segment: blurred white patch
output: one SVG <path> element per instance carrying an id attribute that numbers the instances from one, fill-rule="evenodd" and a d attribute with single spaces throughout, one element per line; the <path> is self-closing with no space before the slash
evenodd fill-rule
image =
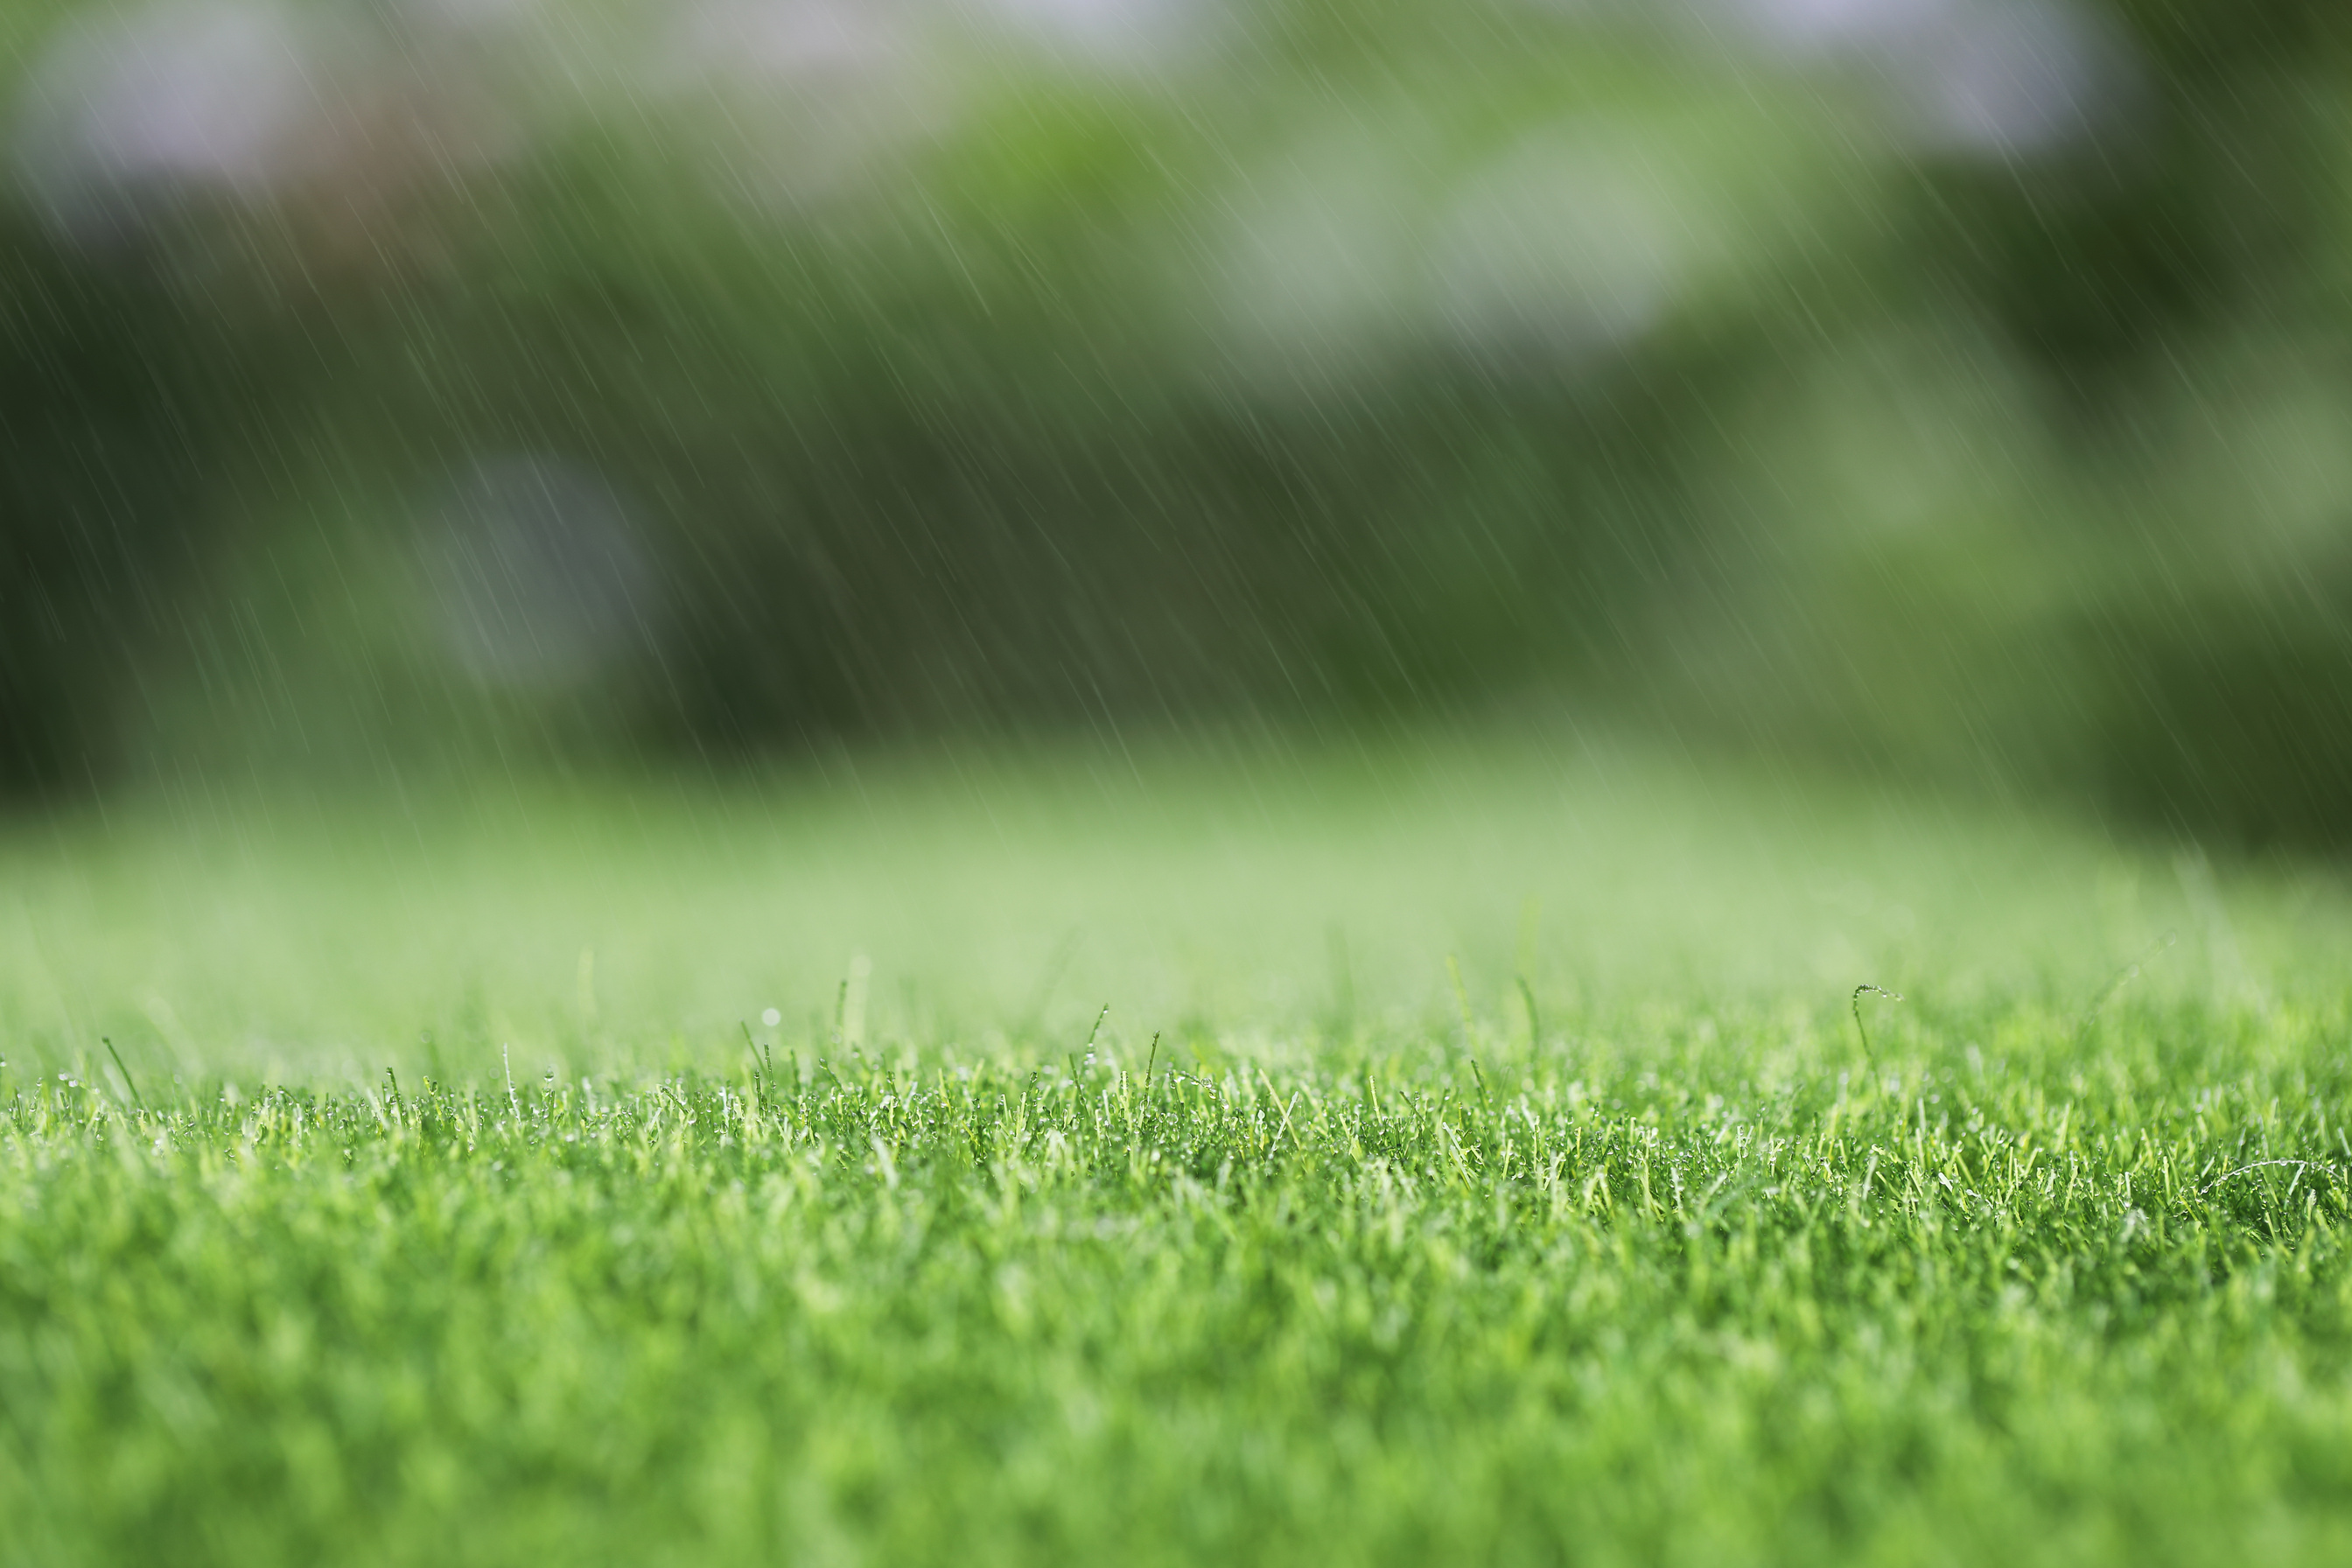
<path id="1" fill-rule="evenodd" d="M 1442 222 L 1432 258 L 1436 314 L 1444 331 L 1465 347 L 1488 357 L 1555 361 L 1624 343 L 1651 328 L 1712 251 L 1706 216 L 1666 181 L 1637 145 L 1569 130 L 1533 137 L 1472 175 Z"/>
<path id="2" fill-rule="evenodd" d="M 862 184 L 888 155 L 944 129 L 951 115 L 948 79 L 906 6 L 881 0 L 706 0 L 676 12 L 660 63 L 646 77 L 649 89 L 667 97 L 707 98 L 725 110 L 724 126 L 706 148 L 709 163 L 732 190 L 760 205 L 790 207 Z"/>
<path id="3" fill-rule="evenodd" d="M 459 172 L 512 155 L 527 137 L 509 56 L 490 47 L 493 26 L 516 42 L 526 0 L 401 0 L 364 17 L 260 0 L 163 0 L 160 4 L 72 23 L 57 36 L 31 69 L 11 148 L 19 176 L 53 226 L 84 243 L 131 234 L 195 197 L 308 202 L 317 244 L 342 236 L 355 250 L 380 249 L 398 235 L 364 232 L 413 192 L 449 183 Z"/>
<path id="4" fill-rule="evenodd" d="M 887 5 L 856 5 L 845 0 L 715 0 L 678 14 L 677 68 L 694 75 L 754 77 L 782 86 L 819 84 L 829 79 L 860 79 L 888 70 L 904 52 L 903 30 Z"/>
<path id="5" fill-rule="evenodd" d="M 332 42 L 287 7 L 262 0 L 191 0 L 81 21 L 66 28 L 32 69 L 16 139 L 16 164 L 35 194 L 68 231 L 106 220 L 126 203 L 168 195 L 172 186 L 199 186 L 257 195 L 306 170 L 316 156 L 315 125 L 337 91 Z"/>
<path id="6" fill-rule="evenodd" d="M 981 21 L 1007 26 L 1058 51 L 1095 63 L 1149 68 L 1176 63 L 1223 27 L 1224 7 L 1209 0 L 964 0 L 956 8 Z"/>
<path id="7" fill-rule="evenodd" d="M 1425 200 L 1399 172 L 1407 161 L 1400 150 L 1360 135 L 1331 135 L 1312 140 L 1276 161 L 1236 202 L 1237 218 L 1215 266 L 1218 309 L 1236 356 L 1254 379 L 1310 390 L 1342 381 L 1381 346 L 1416 327 L 1421 264 L 1419 231 L 1425 221 Z"/>
<path id="8" fill-rule="evenodd" d="M 1950 8 L 1950 0 L 1715 0 L 1712 8 L 1770 44 L 1801 52 L 1877 41 L 1916 31 Z"/>
<path id="9" fill-rule="evenodd" d="M 2076 139 L 2096 125 L 2128 79 L 2127 59 L 2121 42 L 2081 8 L 2060 0 L 1698 0 L 1702 18 L 1725 24 L 1769 51 L 1790 58 L 1850 64 L 1880 79 L 1890 114 L 1902 139 L 1926 150 L 2009 156 L 2042 151 Z"/>
<path id="10" fill-rule="evenodd" d="M 483 684 L 503 689 L 542 691 L 583 685 L 646 648 L 656 593 L 652 573 L 622 500 L 594 473 L 562 458 L 519 454 L 483 461 L 463 477 L 439 506 L 426 531 L 427 571 L 446 645 L 460 665 Z"/>

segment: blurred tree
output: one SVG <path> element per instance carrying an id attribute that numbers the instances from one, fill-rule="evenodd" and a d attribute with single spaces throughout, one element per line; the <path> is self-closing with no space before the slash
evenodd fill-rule
<path id="1" fill-rule="evenodd" d="M 2352 835 L 2340 684 L 2352 478 L 2329 467 L 2352 278 L 2352 47 L 2342 6 L 2281 0 L 1970 0 L 1816 11 L 1748 0 L 1584 12 L 1507 1 L 1171 8 L 1150 53 L 1050 47 L 946 9 L 621 5 L 559 33 L 444 6 L 157 3 L 123 13 L 63 5 L 5 24 L 30 71 L 0 233 L 7 555 L 0 563 L 0 785 L 47 791 L 159 759 L 374 767 L 484 752 L 762 751 L 837 737 L 1260 712 L 1322 722 L 1549 690 L 1706 736 L 1941 779 L 2058 790 L 2191 831 L 2329 843 Z"/>
<path id="2" fill-rule="evenodd" d="M 168 288 L 138 262 L 93 270 L 16 214 L 0 214 L 0 422 L 8 450 L 0 468 L 0 791 L 79 789 L 113 772 L 121 711 L 175 611 L 174 594 L 204 557 L 193 497 L 206 453 L 185 395 L 190 342 Z"/>

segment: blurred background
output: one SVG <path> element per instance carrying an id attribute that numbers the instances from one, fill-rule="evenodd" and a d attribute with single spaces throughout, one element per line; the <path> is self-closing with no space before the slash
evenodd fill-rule
<path id="1" fill-rule="evenodd" d="M 158 779 L 426 780 L 486 768 L 729 767 L 854 743 L 1253 728 L 1341 735 L 1444 719 L 1654 731 L 1687 749 L 2083 807 L 2120 824 L 2246 847 L 2343 848 L 2352 825 L 2352 7 L 2325 0 L 15 0 L 0 13 L 0 795 L 36 805 Z"/>

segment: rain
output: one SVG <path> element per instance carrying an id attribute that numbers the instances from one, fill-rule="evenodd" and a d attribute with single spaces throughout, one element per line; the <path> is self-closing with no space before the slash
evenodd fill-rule
<path id="1" fill-rule="evenodd" d="M 2274 1530 L 2281 1562 L 2340 1548 L 2352 1476 L 2315 1455 L 2344 1422 L 2352 742 L 2352 11 L 2318 0 L 25 0 L 0 16 L 0 1558 L 312 1561 L 380 1533 L 386 1560 L 910 1558 L 1255 1560 L 2158 1561 Z"/>

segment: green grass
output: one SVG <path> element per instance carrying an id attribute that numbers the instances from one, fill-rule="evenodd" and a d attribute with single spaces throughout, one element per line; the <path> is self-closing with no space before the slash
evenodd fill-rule
<path id="1" fill-rule="evenodd" d="M 167 795 L 15 833 L 0 867 L 0 1557 L 11 1562 L 2177 1562 L 2352 1558 L 2348 902 L 2333 880 L 2147 856 L 2076 830 L 1525 745 L 1277 763 L 1262 754 L 919 764 L 753 788 L 642 784 L 331 807 Z M 1847 1006 L 1865 981 L 1905 993 L 1869 1008 L 1866 1056 Z"/>

